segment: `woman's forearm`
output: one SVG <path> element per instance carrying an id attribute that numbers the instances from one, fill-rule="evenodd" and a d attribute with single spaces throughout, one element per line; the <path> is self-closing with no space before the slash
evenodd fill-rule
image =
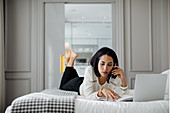
<path id="1" fill-rule="evenodd" d="M 124 87 L 127 87 L 126 79 L 125 77 L 122 81 L 122 85 L 120 86 Z"/>

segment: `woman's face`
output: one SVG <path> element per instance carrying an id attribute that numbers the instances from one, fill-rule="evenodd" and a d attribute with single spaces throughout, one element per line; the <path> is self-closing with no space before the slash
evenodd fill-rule
<path id="1" fill-rule="evenodd" d="M 101 76 L 105 77 L 109 75 L 110 72 L 113 67 L 113 61 L 112 57 L 107 55 L 103 55 L 102 57 L 101 55 L 98 65 L 98 70 Z"/>

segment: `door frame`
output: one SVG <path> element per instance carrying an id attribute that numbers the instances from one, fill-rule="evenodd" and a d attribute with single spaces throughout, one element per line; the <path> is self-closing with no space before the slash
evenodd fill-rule
<path id="1" fill-rule="evenodd" d="M 116 50 L 115 50 L 118 56 L 119 60 L 119 65 L 124 71 L 124 19 L 123 4 L 124 0 L 39 0 L 38 3 L 38 33 L 37 42 L 38 40 L 37 49 L 38 53 L 37 54 L 37 86 L 38 90 L 43 90 L 45 87 L 45 18 L 45 3 L 81 3 L 112 3 L 110 4 L 116 3 L 116 37 L 116 41 L 117 45 L 116 46 Z M 113 34 L 113 31 L 112 32 Z"/>

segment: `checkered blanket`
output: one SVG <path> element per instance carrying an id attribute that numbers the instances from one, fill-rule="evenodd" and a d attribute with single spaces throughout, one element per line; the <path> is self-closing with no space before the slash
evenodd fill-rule
<path id="1" fill-rule="evenodd" d="M 33 93 L 20 97 L 16 99 L 12 102 L 12 107 L 11 112 L 14 113 L 33 113 L 37 112 L 46 113 L 74 113 L 74 104 L 75 98 L 77 94 L 76 92 L 72 92 L 57 90 L 45 90 L 45 91 L 37 93 Z"/>

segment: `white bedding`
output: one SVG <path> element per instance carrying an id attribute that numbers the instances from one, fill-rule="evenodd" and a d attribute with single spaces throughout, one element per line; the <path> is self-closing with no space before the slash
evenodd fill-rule
<path id="1" fill-rule="evenodd" d="M 116 102 L 104 101 L 90 100 L 85 98 L 81 96 L 78 96 L 75 100 L 75 113 L 169 113 L 169 102 L 164 100 L 159 101 L 141 102 Z M 10 113 L 11 106 L 9 106 L 6 110 L 6 112 L 4 113 Z"/>
<path id="2" fill-rule="evenodd" d="M 119 102 L 103 101 L 89 100 L 82 97 L 78 97 L 75 101 L 75 113 L 169 113 L 169 102 L 167 101 L 161 100 L 163 101 L 159 101 L 141 102 Z"/>

